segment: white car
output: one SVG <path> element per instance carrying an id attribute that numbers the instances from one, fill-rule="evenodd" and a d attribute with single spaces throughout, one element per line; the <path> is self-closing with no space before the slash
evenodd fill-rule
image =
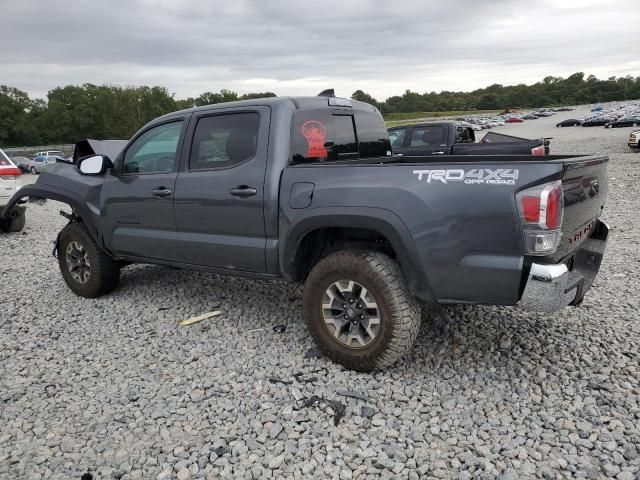
<path id="1" fill-rule="evenodd" d="M 635 130 L 630 133 L 630 136 L 628 140 L 628 146 L 631 148 L 637 148 L 639 152 L 640 150 L 640 130 Z"/>
<path id="2" fill-rule="evenodd" d="M 9 200 L 19 189 L 18 178 L 21 174 L 20 171 L 6 154 L 0 148 L 0 210 L 7 204 Z M 26 199 L 14 207 L 10 215 L 10 219 L 6 221 L 0 221 L 0 230 L 4 232 L 20 232 L 24 227 L 25 223 Z"/>

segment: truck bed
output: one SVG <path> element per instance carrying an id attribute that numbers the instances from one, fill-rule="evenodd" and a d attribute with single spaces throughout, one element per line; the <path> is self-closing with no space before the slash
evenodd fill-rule
<path id="1" fill-rule="evenodd" d="M 472 303 L 515 304 L 520 299 L 523 276 L 528 275 L 527 265 L 541 261 L 569 260 L 572 255 L 588 237 L 602 211 L 606 194 L 606 156 L 551 155 L 547 156 L 503 156 L 416 157 L 382 157 L 358 160 L 290 166 L 284 169 L 281 187 L 281 229 L 298 221 L 298 217 L 311 215 L 307 208 L 290 208 L 296 205 L 296 184 L 313 185 L 308 206 L 316 215 L 326 210 L 337 216 L 344 216 L 348 225 L 348 210 L 366 208 L 372 215 L 371 226 L 387 212 L 398 219 L 406 236 L 402 241 L 414 245 L 418 270 L 425 272 L 427 286 L 441 303 Z M 553 258 L 530 257 L 524 254 L 522 231 L 515 199 L 517 191 L 554 180 L 562 180 L 565 204 L 561 243 Z"/>

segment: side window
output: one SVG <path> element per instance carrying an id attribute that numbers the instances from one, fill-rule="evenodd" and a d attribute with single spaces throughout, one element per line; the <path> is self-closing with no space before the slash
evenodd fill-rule
<path id="1" fill-rule="evenodd" d="M 433 126 L 429 127 L 415 127 L 412 132 L 410 146 L 413 147 L 422 147 L 439 146 L 444 143 L 444 128 L 440 126 Z"/>
<path id="2" fill-rule="evenodd" d="M 389 131 L 389 138 L 391 142 L 391 146 L 394 148 L 400 148 L 403 146 L 404 140 L 406 133 L 406 128 L 400 128 Z"/>
<path id="3" fill-rule="evenodd" d="M 296 113 L 292 123 L 292 163 L 304 163 L 341 160 L 360 157 L 356 135 L 353 115 L 332 114 L 326 110 L 309 110 Z"/>
<path id="4" fill-rule="evenodd" d="M 364 158 L 377 157 L 391 155 L 391 145 L 389 139 L 389 134 L 381 114 L 376 110 L 371 111 L 355 110 L 355 121 L 360 158 Z"/>
<path id="5" fill-rule="evenodd" d="M 456 129 L 456 138 L 455 143 L 473 143 L 472 130 L 467 127 L 463 126 L 457 126 Z"/>
<path id="6" fill-rule="evenodd" d="M 330 150 L 328 157 L 338 159 L 342 156 L 350 156 L 358 153 L 353 115 L 332 115 L 330 125 L 333 134 L 327 146 Z"/>
<path id="7" fill-rule="evenodd" d="M 157 126 L 148 130 L 141 135 L 130 145 L 125 154 L 122 167 L 122 174 L 136 174 L 165 173 L 173 171 L 176 163 L 177 151 L 178 144 L 182 127 L 182 121 L 178 121 Z"/>
<path id="8" fill-rule="evenodd" d="M 189 170 L 203 170 L 230 167 L 243 162 L 253 157 L 256 152 L 260 118 L 259 114 L 255 112 L 247 112 L 245 113 L 232 113 L 200 118 L 196 126 L 191 149 L 189 165 Z"/>

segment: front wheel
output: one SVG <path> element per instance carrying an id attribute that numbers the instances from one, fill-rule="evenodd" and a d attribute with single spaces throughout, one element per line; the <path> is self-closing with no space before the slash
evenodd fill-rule
<path id="1" fill-rule="evenodd" d="M 325 257 L 314 267 L 306 280 L 303 297 L 304 312 L 309 332 L 326 356 L 347 368 L 358 371 L 368 371 L 389 366 L 410 351 L 417 336 L 421 319 L 420 307 L 408 286 L 400 266 L 388 256 L 376 251 L 345 250 Z"/>
<path id="2" fill-rule="evenodd" d="M 66 283 L 71 290 L 78 295 L 89 298 L 94 298 L 110 292 L 116 287 L 119 280 L 120 270 L 118 263 L 100 249 L 83 223 L 77 222 L 69 224 L 60 232 L 58 246 L 58 260 L 61 273 Z"/>

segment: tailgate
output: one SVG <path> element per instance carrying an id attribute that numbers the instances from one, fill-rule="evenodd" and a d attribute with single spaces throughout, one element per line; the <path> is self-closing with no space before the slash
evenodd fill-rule
<path id="1" fill-rule="evenodd" d="M 608 157 L 584 157 L 563 161 L 564 169 L 562 181 L 564 196 L 564 211 L 562 227 L 562 237 L 561 242 L 554 256 L 555 261 L 563 259 L 575 251 L 592 233 L 603 210 L 607 193 L 607 168 Z"/>

